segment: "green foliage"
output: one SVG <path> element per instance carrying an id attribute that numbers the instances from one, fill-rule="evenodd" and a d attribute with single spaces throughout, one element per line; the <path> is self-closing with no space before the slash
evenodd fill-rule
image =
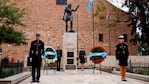
<path id="1" fill-rule="evenodd" d="M 15 75 L 15 70 L 13 69 L 8 69 L 10 70 L 6 70 L 2 71 L 2 78 L 4 78 L 10 76 Z"/>
<path id="2" fill-rule="evenodd" d="M 98 48 L 97 48 L 92 51 L 93 52 L 102 52 L 102 49 Z"/>
<path id="3" fill-rule="evenodd" d="M 105 19 L 107 17 L 104 15 L 100 15 L 99 18 L 101 19 Z"/>
<path id="4" fill-rule="evenodd" d="M 104 5 L 103 1 L 99 0 L 97 6 L 97 7 L 95 11 L 94 16 L 99 17 L 99 19 L 105 19 L 106 15 L 103 13 L 105 13 L 107 8 L 105 4 Z"/>
<path id="5" fill-rule="evenodd" d="M 130 24 L 127 25 L 132 27 L 131 35 L 135 37 L 133 39 L 132 42 L 134 41 L 136 43 L 141 43 L 141 44 L 143 48 L 144 43 L 147 47 L 148 45 L 148 48 L 145 49 L 145 53 L 148 53 L 149 54 L 149 0 L 125 0 L 125 3 L 122 5 L 128 7 L 129 10 L 128 13 L 131 17 L 129 17 Z M 137 28 L 140 28 L 140 30 L 142 33 L 141 37 L 139 34 L 137 38 L 136 37 Z"/>
<path id="6" fill-rule="evenodd" d="M 119 10 L 117 8 L 113 6 L 112 8 L 112 12 L 113 11 L 115 12 Z"/>
<path id="7" fill-rule="evenodd" d="M 92 57 L 91 58 L 91 59 L 98 60 L 103 57 L 98 56 L 94 56 Z"/>
<path id="8" fill-rule="evenodd" d="M 47 55 L 46 58 L 50 59 L 54 59 L 55 57 L 55 55 Z"/>
<path id="9" fill-rule="evenodd" d="M 119 20 L 120 16 L 119 18 L 118 12 L 119 10 L 115 7 L 114 6 L 111 8 L 110 9 L 106 3 L 104 3 L 104 0 L 98 0 L 98 3 L 95 11 L 94 16 L 98 17 L 100 20 L 105 20 L 106 22 L 106 15 L 108 11 L 112 11 L 112 13 L 116 13 L 113 15 L 117 14 L 117 16 L 113 16 L 115 17 L 111 19 L 111 18 L 109 18 L 110 21 L 108 27 L 109 25 L 109 29 L 110 28 L 117 26 L 117 23 L 121 22 L 123 22 Z M 109 16 L 111 17 L 112 15 Z"/>
<path id="10" fill-rule="evenodd" d="M 0 28 L 0 33 L 1 31 L 0 36 L 0 42 L 3 43 L 10 43 L 8 44 L 14 43 L 18 45 L 20 45 L 20 43 L 21 43 L 25 44 L 26 42 L 25 43 L 26 39 L 23 33 L 22 32 L 18 32 L 16 31 L 12 28 L 7 28 L 3 26 L 3 27 Z"/>
<path id="11" fill-rule="evenodd" d="M 18 45 L 26 43 L 26 41 L 25 43 L 26 39 L 23 33 L 15 30 L 16 27 L 21 26 L 26 26 L 22 23 L 22 19 L 25 13 L 25 9 L 21 9 L 17 7 L 16 8 L 16 4 L 14 1 L 13 3 L 8 0 L 0 0 L 0 33 L 1 31 L 0 36 L 0 44 L 3 43 L 14 43 Z"/>

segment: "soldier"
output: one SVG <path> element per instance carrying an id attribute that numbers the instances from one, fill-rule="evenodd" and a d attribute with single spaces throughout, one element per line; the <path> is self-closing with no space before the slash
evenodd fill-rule
<path id="1" fill-rule="evenodd" d="M 62 54 L 62 49 L 61 51 L 59 47 L 61 46 L 58 46 L 56 51 L 57 53 L 57 71 L 60 71 L 61 60 Z"/>
<path id="2" fill-rule="evenodd" d="M 40 36 L 41 36 L 39 32 L 37 32 L 36 35 L 36 40 L 32 41 L 30 49 L 30 55 L 32 58 L 32 82 L 39 82 L 40 76 L 40 69 L 41 67 L 42 57 L 40 56 L 44 55 L 44 42 L 40 40 Z"/>
<path id="3" fill-rule="evenodd" d="M 125 77 L 126 70 L 126 66 L 128 66 L 128 58 L 129 54 L 128 47 L 125 43 L 124 45 L 124 36 L 119 36 L 118 40 L 119 38 L 119 44 L 116 45 L 116 60 L 119 60 L 120 70 L 122 79 L 121 77 L 122 82 L 123 81 L 127 81 Z"/>
<path id="4" fill-rule="evenodd" d="M 84 70 L 85 56 L 86 54 L 84 50 L 81 50 L 79 53 L 80 65 L 81 71 L 85 71 Z M 82 47 L 82 49 L 83 49 L 83 48 Z"/>
<path id="5" fill-rule="evenodd" d="M 0 45 L 0 61 L 1 63 L 2 56 L 2 52 L 1 43 Z"/>
<path id="6" fill-rule="evenodd" d="M 2 74 L 2 68 L 1 70 L 2 66 L 1 68 L 2 57 L 2 53 L 1 42 L 0 45 L 0 78 Z"/>

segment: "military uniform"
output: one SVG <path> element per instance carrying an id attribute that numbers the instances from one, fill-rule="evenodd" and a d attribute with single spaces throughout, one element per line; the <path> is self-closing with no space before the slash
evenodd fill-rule
<path id="1" fill-rule="evenodd" d="M 40 40 L 35 40 L 33 41 L 32 41 L 30 49 L 30 55 L 32 58 L 32 77 L 33 79 L 31 80 L 35 81 L 35 79 L 38 81 L 39 81 L 40 75 L 40 70 L 42 59 L 42 57 L 41 57 L 44 53 L 44 42 L 43 42 Z M 35 78 L 35 75 L 37 72 L 37 76 Z"/>
<path id="2" fill-rule="evenodd" d="M 79 52 L 79 55 L 80 63 L 83 64 L 85 63 L 85 57 L 84 56 L 86 55 L 85 50 L 84 52 L 83 50 Z"/>
<path id="3" fill-rule="evenodd" d="M 119 60 L 119 65 L 122 66 L 128 66 L 128 58 L 129 54 L 128 47 L 127 45 L 123 43 L 118 43 L 120 44 L 116 45 L 116 59 Z"/>
<path id="4" fill-rule="evenodd" d="M 62 54 L 62 50 L 56 50 L 57 54 L 57 71 L 60 71 L 61 60 Z"/>

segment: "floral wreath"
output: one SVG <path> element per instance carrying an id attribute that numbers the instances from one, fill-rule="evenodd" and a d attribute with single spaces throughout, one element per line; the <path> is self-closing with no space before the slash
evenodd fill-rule
<path id="1" fill-rule="evenodd" d="M 48 59 L 49 63 L 55 63 L 57 59 L 57 53 L 53 48 L 49 47 L 47 48 L 46 48 L 44 52 L 44 56 Z"/>
<path id="2" fill-rule="evenodd" d="M 106 51 L 103 47 L 99 46 L 96 46 L 92 48 L 89 53 L 90 60 L 95 64 L 99 64 L 99 63 L 103 62 L 107 55 Z"/>

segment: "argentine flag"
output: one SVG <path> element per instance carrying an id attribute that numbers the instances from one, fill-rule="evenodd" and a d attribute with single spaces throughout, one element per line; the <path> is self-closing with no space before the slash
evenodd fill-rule
<path id="1" fill-rule="evenodd" d="M 91 10 L 91 6 L 93 5 L 93 0 L 89 0 L 91 1 L 88 3 L 87 10 L 89 14 Z"/>

